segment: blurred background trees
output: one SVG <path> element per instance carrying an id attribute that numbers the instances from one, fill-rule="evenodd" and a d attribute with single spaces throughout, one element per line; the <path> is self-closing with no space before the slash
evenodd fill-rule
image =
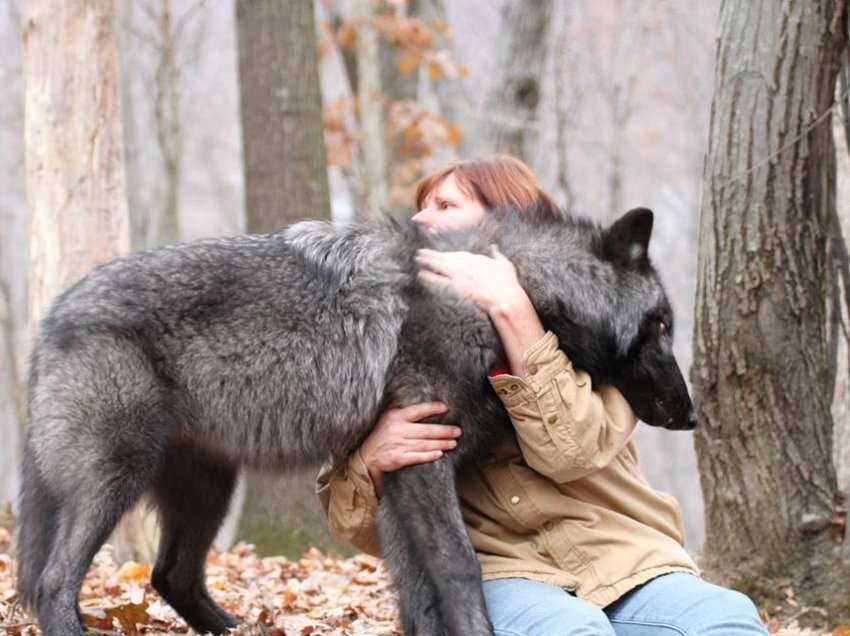
<path id="1" fill-rule="evenodd" d="M 629 206 L 647 205 L 657 212 L 651 251 L 676 311 L 675 349 L 682 368 L 690 367 L 697 265 L 699 202 L 712 99 L 720 1 L 649 3 L 624 0 L 522 2 L 518 0 L 332 0 L 205 2 L 198 0 L 115 0 L 131 249 L 206 236 L 265 230 L 308 215 L 342 221 L 388 211 L 401 215 L 411 211 L 413 186 L 421 175 L 448 159 L 501 150 L 515 152 L 531 165 L 549 191 L 568 208 L 606 223 Z M 24 74 L 22 36 L 28 24 L 23 0 L 0 3 L 0 70 L 6 97 L 0 105 L 0 386 L 0 501 L 11 501 L 17 488 L 16 470 L 22 423 L 28 332 L 27 320 L 28 232 L 24 169 Z M 845 267 L 824 314 L 828 367 L 823 394 L 831 406 L 837 488 L 847 490 L 850 473 L 850 417 L 847 372 L 846 260 L 841 260 L 842 236 L 836 225 L 825 269 Z M 703 544 L 703 508 L 692 435 L 640 427 L 638 434 L 642 465 L 653 485 L 676 495 L 684 508 L 690 549 Z M 254 536 L 289 537 L 286 542 L 263 544 L 267 550 L 297 553 L 306 543 L 326 541 L 312 515 L 312 480 L 305 475 L 298 493 L 275 486 L 262 501 L 281 500 L 274 510 L 262 510 L 270 525 L 254 524 Z M 848 220 L 847 151 L 843 118 L 835 117 L 837 212 L 846 233 Z M 751 155 L 726 167 L 728 179 L 791 140 L 791 132 L 753 144 Z M 815 117 L 830 100 L 825 92 L 813 106 Z M 286 520 L 309 520 L 297 528 L 281 529 Z M 811 13 L 817 3 L 811 0 L 798 6 Z M 775 83 L 771 95 L 781 95 L 785 84 Z M 847 74 L 847 48 L 839 62 Z"/>

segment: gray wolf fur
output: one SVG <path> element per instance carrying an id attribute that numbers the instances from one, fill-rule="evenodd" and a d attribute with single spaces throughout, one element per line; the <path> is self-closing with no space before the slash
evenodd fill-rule
<path id="1" fill-rule="evenodd" d="M 146 492 L 153 494 L 163 532 L 151 584 L 195 630 L 221 633 L 239 622 L 212 601 L 204 584 L 204 558 L 228 505 L 239 465 L 271 470 L 342 459 L 361 443 L 386 405 L 438 399 L 449 405 L 444 418 L 464 428 L 457 449 L 435 462 L 411 467 L 387 475 L 378 519 L 383 548 L 399 593 L 403 626 L 408 634 L 492 634 L 481 591 L 479 566 L 463 525 L 454 486 L 455 473 L 466 463 L 484 455 L 512 430 L 508 417 L 486 381 L 487 372 L 505 355 L 490 320 L 471 303 L 419 285 L 413 257 L 418 246 L 483 252 L 494 242 L 511 259 L 545 326 L 556 333 L 565 352 L 597 382 L 616 385 L 644 422 L 673 429 L 694 427 L 695 417 L 682 375 L 671 352 L 672 316 L 665 294 L 647 255 L 653 213 L 638 208 L 605 229 L 579 218 L 550 219 L 539 211 L 498 211 L 475 232 L 432 236 L 411 225 L 376 223 L 337 228 L 320 222 L 304 222 L 270 234 L 198 241 L 129 255 L 96 268 L 56 299 L 43 321 L 32 354 L 29 387 L 29 421 L 24 452 L 19 528 L 19 595 L 33 609 L 46 636 L 82 634 L 76 598 L 86 569 L 120 517 Z"/>

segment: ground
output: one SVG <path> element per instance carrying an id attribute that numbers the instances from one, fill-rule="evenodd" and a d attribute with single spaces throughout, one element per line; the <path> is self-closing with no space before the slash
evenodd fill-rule
<path id="1" fill-rule="evenodd" d="M 223 607 L 246 620 L 246 626 L 234 632 L 241 635 L 293 636 L 324 635 L 401 636 L 397 623 L 397 610 L 386 570 L 380 560 L 362 554 L 345 560 L 310 549 L 297 561 L 279 557 L 258 558 L 251 545 L 239 544 L 226 553 L 210 552 L 207 565 L 207 582 L 213 596 Z M 148 566 L 133 563 L 115 564 L 109 546 L 105 546 L 97 556 L 83 586 L 80 603 L 90 634 L 182 634 L 191 632 L 150 586 Z M 0 525 L 0 633 L 12 636 L 34 636 L 40 633 L 30 615 L 17 606 L 14 585 L 14 560 L 9 556 L 10 532 Z M 850 628 L 840 627 L 832 632 L 815 632 L 798 629 L 792 620 L 783 626 L 767 612 L 762 613 L 772 633 L 787 636 L 813 636 L 823 634 L 850 636 Z"/>

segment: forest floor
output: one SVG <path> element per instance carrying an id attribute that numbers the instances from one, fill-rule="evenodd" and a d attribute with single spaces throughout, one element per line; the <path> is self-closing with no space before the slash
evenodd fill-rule
<path id="1" fill-rule="evenodd" d="M 363 554 L 344 559 L 324 554 L 313 548 L 296 561 L 281 557 L 258 557 L 250 545 L 238 544 L 227 552 L 210 552 L 207 563 L 207 582 L 214 599 L 228 611 L 246 620 L 246 625 L 233 632 L 240 635 L 293 636 L 324 635 L 401 636 L 397 622 L 397 609 L 386 569 L 380 560 Z M 105 546 L 96 557 L 82 588 L 80 604 L 89 634 L 194 634 L 149 585 L 149 567 L 133 563 L 115 564 L 109 546 Z M 14 587 L 14 560 L 9 556 L 10 532 L 0 524 L 0 633 L 12 636 L 34 636 L 40 633 L 29 614 L 16 605 L 17 596 Z M 771 633 L 786 636 L 850 636 L 850 627 L 841 626 L 830 632 L 800 629 L 792 618 L 781 622 L 774 615 L 788 615 L 789 606 L 761 613 Z"/>

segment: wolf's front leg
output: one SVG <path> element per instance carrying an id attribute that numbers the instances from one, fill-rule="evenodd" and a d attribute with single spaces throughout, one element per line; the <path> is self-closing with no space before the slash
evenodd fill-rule
<path id="1" fill-rule="evenodd" d="M 400 601 L 402 626 L 404 633 L 410 635 L 447 636 L 439 610 L 436 592 L 427 572 L 414 549 L 410 534 L 406 530 L 401 522 L 398 507 L 393 505 L 390 497 L 382 497 L 377 520 L 380 536 L 382 553 L 389 568 L 394 585 Z"/>
<path id="2" fill-rule="evenodd" d="M 480 567 L 464 526 L 455 487 L 455 468 L 447 456 L 437 461 L 415 465 L 382 476 L 384 492 L 382 499 L 379 525 L 384 553 L 400 596 L 402 620 L 406 631 L 417 636 L 437 636 L 443 634 L 454 636 L 492 636 L 492 626 L 487 616 L 482 589 Z"/>

